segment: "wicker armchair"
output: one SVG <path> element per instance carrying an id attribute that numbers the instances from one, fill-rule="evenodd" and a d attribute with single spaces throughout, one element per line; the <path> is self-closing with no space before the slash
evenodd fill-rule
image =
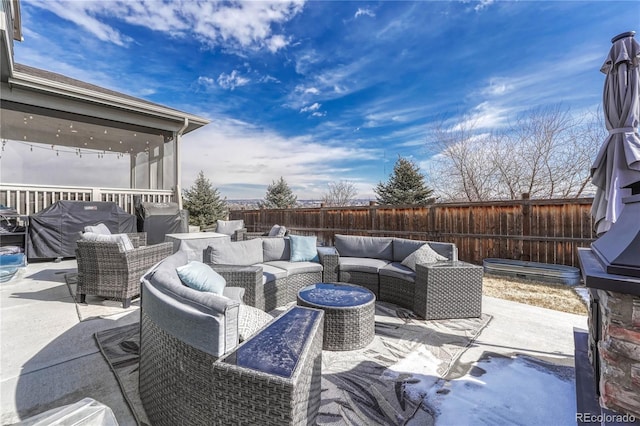
<path id="1" fill-rule="evenodd" d="M 84 303 L 88 294 L 122 300 L 123 308 L 129 307 L 132 298 L 140 294 L 140 279 L 147 270 L 158 262 L 172 254 L 173 250 L 173 243 L 162 243 L 150 246 L 141 245 L 146 242 L 146 235 L 131 234 L 134 246 L 139 245 L 141 246 L 128 251 L 121 251 L 117 243 L 78 240 L 76 254 L 78 269 L 77 293 L 80 297 L 80 302 Z"/>

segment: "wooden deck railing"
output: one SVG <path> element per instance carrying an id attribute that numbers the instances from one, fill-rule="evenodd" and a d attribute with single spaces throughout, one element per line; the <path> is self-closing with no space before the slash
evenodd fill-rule
<path id="1" fill-rule="evenodd" d="M 130 214 L 135 214 L 134 196 L 140 196 L 141 202 L 174 202 L 174 192 L 167 190 L 159 190 L 116 188 L 104 188 L 65 186 L 29 185 L 25 184 L 0 184 L 0 204 L 17 209 L 20 215 L 30 215 L 38 212 L 60 200 L 85 201 L 107 201 L 114 202 Z"/>
<path id="2" fill-rule="evenodd" d="M 248 231 L 268 231 L 273 224 L 283 225 L 299 234 L 314 234 L 324 244 L 332 244 L 334 234 L 344 234 L 403 237 L 413 239 L 453 242 L 458 246 L 460 259 L 481 265 L 483 259 L 493 257 L 578 266 L 577 248 L 587 246 L 596 239 L 590 212 L 592 198 L 577 199 L 501 201 L 472 203 L 445 203 L 422 207 L 400 206 L 331 207 L 284 209 L 235 210 L 230 213 L 230 219 L 244 219 Z"/>

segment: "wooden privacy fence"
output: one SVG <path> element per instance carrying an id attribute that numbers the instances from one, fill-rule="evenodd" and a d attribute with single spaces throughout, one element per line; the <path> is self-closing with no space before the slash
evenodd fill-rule
<path id="1" fill-rule="evenodd" d="M 523 196 L 523 200 L 464 203 L 444 203 L 423 207 L 401 206 L 330 207 L 310 208 L 243 210 L 230 211 L 230 219 L 243 219 L 248 231 L 267 231 L 275 224 L 283 225 L 296 234 L 317 235 L 319 241 L 326 245 L 331 245 L 335 234 L 390 236 L 433 241 L 453 242 L 457 245 L 460 259 L 480 265 L 485 258 L 502 258 L 578 266 L 577 248 L 587 246 L 596 239 L 590 212 L 592 198 L 572 199 L 530 200 Z"/>

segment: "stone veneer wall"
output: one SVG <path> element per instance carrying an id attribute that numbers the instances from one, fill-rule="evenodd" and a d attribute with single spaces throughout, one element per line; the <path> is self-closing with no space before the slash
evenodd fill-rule
<path id="1" fill-rule="evenodd" d="M 602 290 L 597 290 L 601 321 L 601 333 L 598 345 L 598 354 L 600 365 L 600 378 L 599 382 L 600 402 L 602 406 L 615 411 L 640 417 L 640 297 L 626 294 Z"/>

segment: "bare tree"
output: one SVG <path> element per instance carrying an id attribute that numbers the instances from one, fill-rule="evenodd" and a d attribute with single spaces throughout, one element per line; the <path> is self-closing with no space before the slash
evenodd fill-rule
<path id="1" fill-rule="evenodd" d="M 329 207 L 342 206 L 348 206 L 353 204 L 353 201 L 357 193 L 355 186 L 352 182 L 340 180 L 342 181 L 332 182 L 328 183 L 329 190 L 323 194 L 322 201 L 324 205 Z"/>
<path id="2" fill-rule="evenodd" d="M 478 134 L 475 129 L 477 123 L 467 120 L 449 127 L 444 120 L 435 123 L 430 132 L 429 148 L 439 153 L 436 157 L 432 168 L 428 171 L 428 175 L 432 182 L 430 185 L 434 190 L 439 199 L 454 200 L 478 201 L 490 198 L 492 194 L 493 181 L 495 177 L 493 161 L 486 158 L 487 150 L 485 144 L 489 141 L 486 135 Z"/>
<path id="3" fill-rule="evenodd" d="M 434 157 L 429 175 L 432 186 L 441 199 L 476 201 L 495 199 L 517 199 L 524 193 L 529 193 L 532 198 L 564 198 L 581 196 L 588 186 L 590 167 L 597 150 L 603 139 L 604 129 L 594 113 L 589 113 L 577 118 L 571 115 L 568 110 L 558 105 L 532 109 L 519 116 L 505 128 L 488 133 L 477 132 L 473 122 L 465 121 L 461 124 L 445 126 L 443 120 L 433 126 L 427 147 L 439 149 L 439 154 Z"/>

